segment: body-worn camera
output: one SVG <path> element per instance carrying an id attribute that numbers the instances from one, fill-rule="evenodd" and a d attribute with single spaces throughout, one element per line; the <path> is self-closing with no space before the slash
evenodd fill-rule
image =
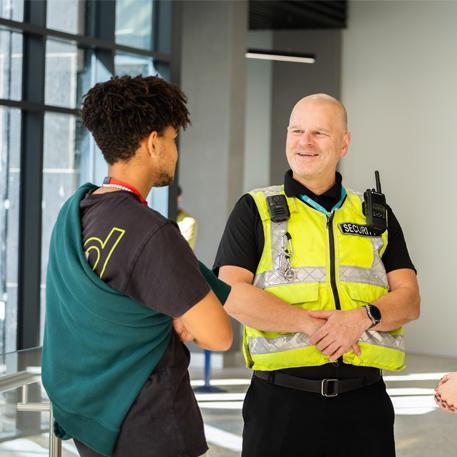
<path id="1" fill-rule="evenodd" d="M 270 216 L 272 222 L 280 222 L 287 221 L 290 217 L 290 213 L 286 197 L 282 194 L 278 194 L 280 195 L 275 195 L 267 197 L 267 203 Z"/>

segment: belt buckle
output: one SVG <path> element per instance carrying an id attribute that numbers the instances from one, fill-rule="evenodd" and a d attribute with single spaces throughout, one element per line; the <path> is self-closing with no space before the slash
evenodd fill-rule
<path id="1" fill-rule="evenodd" d="M 338 396 L 339 392 L 338 393 L 339 390 L 338 379 L 329 379 L 327 378 L 322 380 L 321 385 L 321 395 L 324 397 L 334 397 Z M 332 388 L 328 389 L 330 385 Z"/>

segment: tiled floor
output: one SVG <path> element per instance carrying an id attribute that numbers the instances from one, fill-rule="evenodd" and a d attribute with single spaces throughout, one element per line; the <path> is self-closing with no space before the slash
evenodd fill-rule
<path id="1" fill-rule="evenodd" d="M 385 373 L 385 379 L 396 410 L 396 440 L 398 457 L 457 457 L 457 414 L 446 414 L 436 409 L 433 399 L 433 389 L 442 372 L 457 371 L 457 359 L 409 355 L 408 368 L 402 373 Z M 242 426 L 241 415 L 241 405 L 251 375 L 247 369 L 233 369 L 213 370 L 213 379 L 219 388 L 224 390 L 220 393 L 197 393 L 206 426 L 206 433 L 210 448 L 208 457 L 235 457 L 240 455 Z M 34 457 L 47 455 L 47 436 L 36 436 L 0 443 L 0 457 Z M 61 457 L 71 457 L 77 455 L 72 444 L 65 442 Z M 201 370 L 195 368 L 191 373 L 195 383 L 201 375 Z"/>
<path id="2" fill-rule="evenodd" d="M 397 457 L 457 457 L 457 414 L 444 413 L 436 408 L 433 398 L 433 389 L 444 371 L 457 371 L 457 359 L 409 355 L 408 360 L 408 367 L 402 373 L 385 373 L 386 383 L 396 411 L 396 433 Z M 230 433 L 230 436 L 220 436 L 212 430 L 207 431 L 211 457 L 232 457 L 239 456 L 242 428 L 240 399 L 236 397 L 230 401 L 228 396 L 225 407 L 217 398 L 213 401 L 200 401 L 205 422 L 213 427 Z M 243 370 L 214 370 L 214 378 L 231 378 L 249 377 L 249 372 Z M 231 393 L 242 392 L 246 391 L 246 386 L 221 386 Z"/>

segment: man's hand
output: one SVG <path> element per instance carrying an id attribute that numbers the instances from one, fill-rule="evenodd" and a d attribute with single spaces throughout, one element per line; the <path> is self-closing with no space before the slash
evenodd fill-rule
<path id="1" fill-rule="evenodd" d="M 438 385 L 435 389 L 435 400 L 438 405 L 442 410 L 452 412 L 457 412 L 457 372 L 453 372 L 446 375 L 441 379 Z"/>
<path id="2" fill-rule="evenodd" d="M 309 336 L 311 336 L 312 335 L 324 325 L 326 324 L 327 320 L 328 319 L 322 318 L 320 318 L 312 317 L 308 311 L 307 313 L 303 332 Z"/>
<path id="3" fill-rule="evenodd" d="M 186 342 L 193 341 L 194 339 L 193 335 L 187 329 L 184 324 L 180 318 L 175 318 L 177 319 L 173 319 L 173 327 L 175 331 L 179 337 L 181 341 L 185 343 Z"/>
<path id="4" fill-rule="evenodd" d="M 369 328 L 372 324 L 371 320 L 369 319 L 365 309 L 360 308 L 349 311 L 309 311 L 311 317 L 322 319 L 327 319 L 327 322 L 319 329 L 312 334 L 310 340 L 322 354 L 329 356 L 331 361 L 336 360 L 344 354 L 352 349 L 358 355 L 360 355 L 360 349 L 357 343 L 363 332 Z"/>

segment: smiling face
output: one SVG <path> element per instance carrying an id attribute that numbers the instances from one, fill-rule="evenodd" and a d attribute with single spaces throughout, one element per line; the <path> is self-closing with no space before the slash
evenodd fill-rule
<path id="1" fill-rule="evenodd" d="M 350 135 L 346 128 L 346 118 L 344 109 L 337 100 L 325 95 L 313 95 L 300 100 L 295 106 L 291 114 L 287 135 L 286 148 L 287 159 L 295 179 L 311 189 L 319 189 L 323 192 L 333 185 L 338 161 L 347 153 L 350 139 Z"/>

